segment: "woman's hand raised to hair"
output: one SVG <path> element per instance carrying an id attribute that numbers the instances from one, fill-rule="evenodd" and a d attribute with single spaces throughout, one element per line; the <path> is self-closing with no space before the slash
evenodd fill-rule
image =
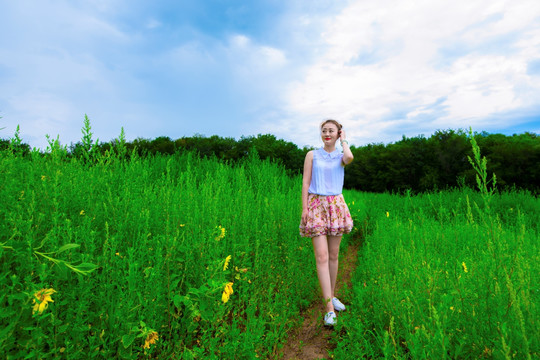
<path id="1" fill-rule="evenodd" d="M 343 148 L 343 158 L 342 160 L 344 165 L 348 165 L 349 164 L 353 161 L 354 157 L 349 147 L 348 141 L 346 141 L 346 137 L 345 133 L 342 129 L 340 133 L 340 138 L 341 144 Z"/>

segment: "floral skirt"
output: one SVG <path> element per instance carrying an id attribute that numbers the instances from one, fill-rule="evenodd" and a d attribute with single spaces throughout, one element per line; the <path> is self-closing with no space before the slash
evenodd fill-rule
<path id="1" fill-rule="evenodd" d="M 353 227 L 353 222 L 347 205 L 342 194 L 338 195 L 328 195 L 308 194 L 308 218 L 305 224 L 301 222 L 299 228 L 301 236 L 312 238 L 321 235 L 341 236 L 345 233 L 350 233 Z"/>

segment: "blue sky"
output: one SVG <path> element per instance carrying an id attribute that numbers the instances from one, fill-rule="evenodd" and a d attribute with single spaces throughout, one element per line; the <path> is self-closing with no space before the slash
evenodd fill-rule
<path id="1" fill-rule="evenodd" d="M 80 141 L 84 114 L 90 118 L 95 138 L 105 142 L 117 138 L 123 126 L 128 139 L 168 136 L 173 139 L 196 134 L 235 137 L 270 133 L 299 145 L 319 146 L 318 125 L 325 118 L 335 118 L 342 122 L 352 145 L 397 141 L 403 136 L 430 135 L 437 130 L 465 128 L 509 134 L 527 131 L 540 133 L 540 2 L 536 0 L 511 0 L 349 1 L 292 0 L 232 1 L 49 0 L 37 1 L 1 1 L 0 44 L 0 117 L 0 138 L 12 137 L 18 124 L 24 142 L 42 149 L 46 147 L 46 135 L 59 138 L 62 144 Z"/>

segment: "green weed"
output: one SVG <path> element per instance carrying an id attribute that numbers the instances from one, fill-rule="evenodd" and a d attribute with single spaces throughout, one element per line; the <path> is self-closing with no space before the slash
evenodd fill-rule
<path id="1" fill-rule="evenodd" d="M 539 356 L 539 289 L 540 259 L 538 246 L 539 200 L 528 193 L 515 191 L 497 193 L 488 187 L 486 161 L 480 157 L 480 152 L 471 136 L 474 159 L 470 159 L 477 173 L 479 193 L 465 187 L 459 190 L 421 194 L 417 196 L 351 193 L 348 200 L 363 204 L 368 209 L 371 231 L 359 256 L 358 267 L 353 279 L 353 298 L 348 312 L 340 316 L 335 339 L 337 345 L 333 355 L 339 359 L 375 358 L 424 359 L 512 358 L 527 359 Z"/>
<path id="2" fill-rule="evenodd" d="M 287 330 L 299 323 L 299 312 L 317 297 L 317 285 L 309 241 L 298 236 L 301 184 L 297 178 L 290 178 L 282 167 L 253 156 L 234 166 L 212 159 L 201 159 L 191 153 L 140 158 L 134 150 L 127 161 L 122 146 L 102 156 L 92 156 L 90 125 L 85 122 L 84 143 L 89 156 L 69 157 L 57 139 L 51 140 L 45 154 L 35 151 L 24 157 L 7 150 L 0 153 L 0 275 L 0 350 L 8 359 L 61 357 L 66 359 L 111 358 L 137 359 L 143 357 L 176 358 L 267 358 L 276 356 L 286 338 Z M 41 289 L 54 289 L 41 312 L 32 312 Z"/>

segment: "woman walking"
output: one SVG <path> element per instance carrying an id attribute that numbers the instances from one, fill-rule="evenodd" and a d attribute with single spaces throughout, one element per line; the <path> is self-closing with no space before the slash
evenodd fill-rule
<path id="1" fill-rule="evenodd" d="M 326 314 L 323 321 L 326 326 L 333 326 L 336 321 L 335 311 L 343 311 L 347 307 L 335 297 L 335 288 L 338 270 L 338 260 L 340 243 L 343 234 L 351 231 L 353 224 L 350 213 L 342 194 L 344 175 L 344 167 L 354 160 L 341 124 L 335 120 L 324 120 L 320 127 L 322 139 L 324 146 L 316 150 L 309 151 L 306 156 L 304 165 L 302 195 L 302 215 L 300 227 L 301 236 L 312 238 L 316 262 L 317 273 L 326 307 Z M 343 153 L 336 149 L 336 143 L 339 139 L 343 149 Z"/>

